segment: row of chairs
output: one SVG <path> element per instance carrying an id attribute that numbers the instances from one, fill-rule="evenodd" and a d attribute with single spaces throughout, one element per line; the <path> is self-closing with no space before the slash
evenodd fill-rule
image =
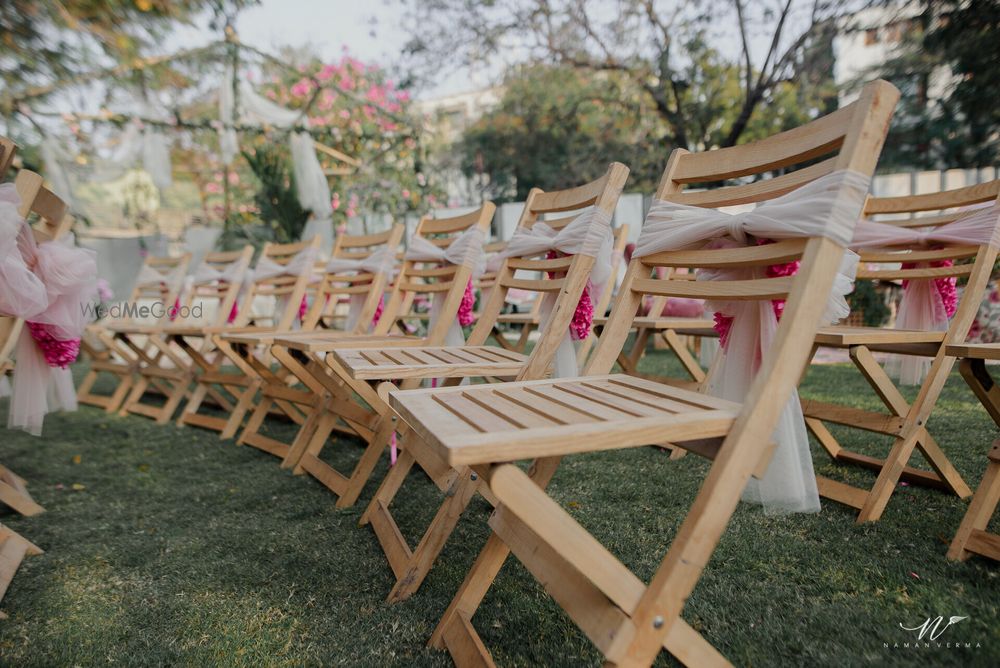
<path id="1" fill-rule="evenodd" d="M 490 665 L 492 660 L 472 624 L 473 615 L 511 551 L 612 664 L 649 665 L 663 648 L 686 665 L 726 665 L 725 658 L 680 616 L 750 478 L 762 478 L 770 462 L 774 425 L 819 346 L 843 345 L 894 415 L 880 420 L 840 406 L 804 405 L 809 425 L 826 449 L 823 422 L 852 425 L 898 437 L 886 461 L 844 455 L 839 461 L 867 464 L 881 471 L 875 489 L 850 496 L 838 484 L 819 483 L 823 495 L 862 509 L 861 520 L 877 519 L 889 498 L 880 481 L 905 475 L 967 495 L 925 425 L 957 352 L 947 345 L 961 343 L 996 258 L 996 244 L 902 245 L 862 254 L 863 263 L 915 262 L 916 268 L 860 270 L 859 279 L 929 280 L 949 275 L 965 276 L 968 282 L 949 331 L 930 334 L 861 328 L 820 328 L 824 308 L 858 215 L 946 209 L 998 199 L 997 183 L 916 200 L 869 198 L 830 178 L 850 171 L 865 180 L 874 170 L 899 92 L 884 82 L 873 82 L 853 104 L 806 126 L 744 146 L 701 153 L 673 152 L 655 198 L 691 215 L 689 242 L 632 259 L 594 347 L 586 350 L 580 377 L 550 377 L 576 311 L 601 252 L 595 250 L 611 233 L 608 223 L 628 175 L 626 166 L 614 163 L 598 181 L 560 192 L 531 191 L 515 235 L 533 236 L 532 250 L 513 255 L 513 240 L 495 269 L 481 276 L 475 271 L 493 213 L 492 204 L 459 218 L 421 220 L 415 234 L 434 250 L 405 256 L 397 276 L 382 276 L 390 296 L 375 328 L 367 318 L 340 332 L 316 326 L 323 317 L 294 331 L 284 317 L 309 292 L 313 267 L 283 282 L 284 311 L 264 325 L 255 320 L 210 326 L 104 323 L 103 336 L 133 352 L 131 397 L 156 389 L 167 397 L 189 398 L 179 422 L 209 428 L 280 457 L 284 467 L 319 480 L 336 494 L 338 507 L 354 505 L 388 447 L 402 450 L 360 517 L 373 529 L 397 580 L 388 597 L 397 602 L 415 594 L 474 494 L 492 504 L 491 535 L 430 640 L 433 646 L 448 649 L 458 664 Z M 566 455 L 653 444 L 664 445 L 713 460 L 706 479 L 651 582 L 646 585 L 546 494 L 545 488 Z M 655 306 L 652 318 L 636 315 L 648 297 L 753 302 L 787 299 L 778 328 L 743 403 L 723 400 L 707 394 L 689 353 L 684 365 L 695 381 L 659 382 L 622 363 L 628 374 L 612 373 L 634 331 L 657 330 L 683 356 L 681 336 L 715 336 L 703 320 L 663 323 Z M 715 249 L 703 241 L 726 233 L 742 238 L 744 219 L 715 213 L 729 206 L 752 204 L 781 218 L 780 204 L 815 183 L 829 183 L 843 229 L 796 233 L 772 243 Z M 441 506 L 413 549 L 389 509 L 415 465 L 442 491 Z M 890 350 L 934 358 L 917 401 L 906 405 L 870 354 Z M 532 349 L 502 339 L 503 306 L 511 289 L 538 293 L 538 310 L 523 322 L 539 331 Z M 478 321 L 462 346 L 448 342 L 470 283 L 483 289 Z M 349 433 L 364 444 L 356 465 L 346 476 L 320 456 L 327 444 L 350 448 L 348 440 L 330 441 L 333 432 Z M 996 504 L 993 482 L 967 532 L 975 552 L 990 541 L 984 525 Z M 914 446 L 926 453 L 936 473 L 913 474 L 906 465 Z M 909 226 L 944 226 L 963 214 L 947 210 L 943 215 L 900 222 Z M 272 417 L 298 425 L 290 442 L 266 432 Z M 802 265 L 793 276 L 765 276 L 762 268 L 797 261 Z M 694 269 L 726 272 L 727 280 L 691 281 Z M 381 296 L 381 289 L 348 284 L 348 295 Z M 314 288 L 311 308 L 327 308 L 324 294 Z M 723 226 L 697 237 L 712 214 Z M 956 261 L 946 272 L 923 265 L 946 259 Z M 430 297 L 430 313 L 412 308 L 424 294 Z M 409 333 L 417 318 L 427 323 L 422 336 Z M 366 273 L 333 271 L 341 282 Z M 690 190 L 689 184 L 718 184 L 706 190 Z M 162 420 L 163 412 L 135 411 Z M 552 234 L 538 234 L 543 221 Z"/>
<path id="2" fill-rule="evenodd" d="M 37 173 L 22 169 L 15 175 L 14 186 L 21 203 L 17 213 L 31 223 L 31 232 L 37 243 L 53 241 L 69 233 L 75 220 L 67 214 L 67 205 L 45 186 L 43 178 Z M 43 551 L 36 545 L 8 527 L 0 524 L 0 601 L 5 594 L 17 570 L 25 557 L 41 555 Z M 0 502 L 24 516 L 34 516 L 44 512 L 44 508 L 33 499 L 23 478 L 0 463 Z M 13 356 L 19 336 L 25 326 L 25 320 L 0 312 L 0 383 L 8 384 L 16 363 Z M 0 182 L 4 179 L 13 164 L 16 153 L 16 144 L 7 137 L 0 137 Z"/>

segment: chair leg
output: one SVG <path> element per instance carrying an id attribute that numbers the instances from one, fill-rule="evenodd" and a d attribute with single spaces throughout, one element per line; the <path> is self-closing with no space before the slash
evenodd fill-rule
<path id="1" fill-rule="evenodd" d="M 698 362 L 691 353 L 688 347 L 673 330 L 662 330 L 661 336 L 684 367 L 693 380 L 698 383 L 703 383 L 706 379 L 706 374 Z"/>
<path id="2" fill-rule="evenodd" d="M 131 390 L 128 395 L 122 403 L 118 411 L 118 415 L 124 417 L 130 412 L 131 408 L 137 404 L 145 393 L 150 381 L 146 376 L 140 375 L 139 379 L 132 384 Z M 123 382 L 118 388 L 125 384 Z"/>
<path id="3" fill-rule="evenodd" d="M 495 533 L 491 533 L 490 537 L 471 568 L 455 596 L 436 627 L 428 643 L 429 647 L 436 649 L 446 649 L 447 641 L 455 631 L 455 627 L 463 627 L 470 622 L 511 551 Z"/>
<path id="4" fill-rule="evenodd" d="M 254 378 L 249 384 L 240 394 L 237 403 L 226 422 L 220 434 L 220 439 L 229 439 L 233 438 L 241 425 L 246 414 L 249 410 L 260 386 L 260 382 Z"/>
<path id="5" fill-rule="evenodd" d="M 182 381 L 176 381 L 174 386 L 169 394 L 156 419 L 156 423 L 160 425 L 165 425 L 171 420 L 177 408 L 183 400 L 186 394 L 189 383 L 189 378 Z"/>
<path id="6" fill-rule="evenodd" d="M 252 434 L 257 434 L 274 402 L 271 397 L 264 395 L 255 407 L 247 424 L 241 432 L 236 445 L 245 445 Z"/>
<path id="7" fill-rule="evenodd" d="M 974 553 L 988 552 L 987 556 L 1000 560 L 1000 538 L 986 533 L 987 526 L 1000 501 L 1000 440 L 994 442 L 986 472 L 972 501 L 948 550 L 947 557 L 952 560 L 965 560 Z M 981 539 L 986 545 L 973 551 L 968 549 L 969 543 L 973 537 Z M 992 551 L 988 546 L 992 543 Z"/>
<path id="8" fill-rule="evenodd" d="M 389 507 L 399 490 L 416 460 L 408 449 L 404 449 L 400 454 L 395 464 L 391 467 L 359 520 L 359 526 L 364 526 L 370 523 L 372 515 L 380 504 L 385 507 Z"/>
<path id="9" fill-rule="evenodd" d="M 348 484 L 343 493 L 338 499 L 335 507 L 344 508 L 352 506 L 357 500 L 375 468 L 379 459 L 387 447 L 392 434 L 395 430 L 397 419 L 394 413 L 388 420 L 384 418 L 371 441 L 367 445 L 360 459 L 348 479 Z"/>
<path id="10" fill-rule="evenodd" d="M 430 648 L 445 649 L 449 634 L 467 624 L 471 627 L 472 618 L 510 553 L 510 548 L 492 531 L 490 537 L 471 568 L 461 586 L 434 631 L 428 643 Z M 542 489 L 546 488 L 562 459 L 556 456 L 534 461 L 528 475 Z"/>
<path id="11" fill-rule="evenodd" d="M 323 411 L 310 437 L 300 441 L 291 449 L 283 462 L 283 467 L 292 466 L 294 475 L 300 475 L 306 473 L 304 462 L 308 457 L 316 459 L 332 433 L 337 419 L 332 413 Z"/>
<path id="12" fill-rule="evenodd" d="M 0 601 L 5 594 L 10 583 L 21 563 L 26 556 L 34 556 L 42 554 L 42 550 L 9 528 L 0 525 Z"/>
<path id="13" fill-rule="evenodd" d="M 198 383 L 181 414 L 176 421 L 177 427 L 182 427 L 185 425 L 187 416 L 197 414 L 200 407 L 209 389 L 207 385 L 203 383 Z"/>
<path id="14" fill-rule="evenodd" d="M 17 512 L 25 516 L 33 516 L 44 512 L 44 508 L 34 501 L 27 489 L 24 479 L 0 464 L 0 503 L 5 504 Z"/>
<path id="15" fill-rule="evenodd" d="M 467 508 L 480 484 L 477 474 L 466 468 L 448 492 L 445 500 L 439 509 L 415 550 L 403 575 L 398 578 L 387 599 L 391 603 L 403 602 L 417 591 L 455 528 L 463 512 Z"/>
<path id="16" fill-rule="evenodd" d="M 108 402 L 105 408 L 105 412 L 109 414 L 115 413 L 119 408 L 132 387 L 134 380 L 133 373 L 120 376 L 120 382 L 108 399 Z"/>
<path id="17" fill-rule="evenodd" d="M 857 523 L 873 522 L 880 519 L 898 483 L 900 477 L 916 446 L 919 432 L 913 430 L 909 435 L 903 438 L 898 438 L 893 445 L 880 471 L 875 483 L 869 492 L 857 519 Z"/>

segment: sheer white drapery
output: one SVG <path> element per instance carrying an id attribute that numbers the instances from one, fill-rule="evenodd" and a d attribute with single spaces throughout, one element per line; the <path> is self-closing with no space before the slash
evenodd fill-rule
<path id="1" fill-rule="evenodd" d="M 303 240 L 319 235 L 322 247 L 327 252 L 332 248 L 334 236 L 332 217 L 331 196 L 327 180 L 317 156 L 311 135 L 305 131 L 292 131 L 289 137 L 289 141 L 298 198 L 301 205 L 312 212 L 312 217 L 307 223 L 302 235 Z M 239 86 L 240 118 L 246 121 L 264 124 L 282 128 L 293 128 L 304 119 L 302 112 L 284 108 L 259 95 L 247 81 L 241 80 Z M 238 150 L 237 138 L 233 125 L 236 113 L 233 91 L 234 75 L 232 68 L 227 66 L 219 95 L 220 116 L 224 127 L 220 130 L 220 144 L 223 160 L 228 163 L 234 158 Z"/>
<path id="2" fill-rule="evenodd" d="M 900 244 L 932 246 L 936 244 L 985 245 L 1000 249 L 1000 205 L 993 204 L 971 210 L 950 223 L 935 227 L 909 228 L 862 219 L 857 225 L 851 247 L 856 249 L 885 248 L 889 250 Z M 907 281 L 898 310 L 895 325 L 896 329 L 923 331 L 948 331 L 949 317 L 941 295 L 933 280 L 919 279 Z M 904 385 L 918 385 L 922 383 L 932 362 L 925 357 L 892 354 L 885 364 L 887 373 Z"/>
<path id="3" fill-rule="evenodd" d="M 821 236 L 829 238 L 846 247 L 850 242 L 869 187 L 870 177 L 850 170 L 837 170 L 785 195 L 760 204 L 753 210 L 733 215 L 720 211 L 662 201 L 654 202 L 646 219 L 633 256 L 641 258 L 658 252 L 705 246 L 706 242 L 720 246 L 749 244 L 748 234 L 759 239 L 783 239 Z M 751 479 L 744 493 L 744 500 L 762 504 L 768 513 L 819 511 L 819 500 L 804 421 L 797 393 L 793 393 L 783 411 L 774 434 L 777 446 L 768 470 L 761 480 Z M 716 396 L 742 403 L 764 356 L 769 350 L 779 324 L 770 301 L 734 301 L 710 304 L 709 308 L 733 317 L 726 348 L 709 381 L 709 392 Z M 847 252 L 822 321 L 827 324 L 849 313 L 844 297 L 852 288 L 857 256 Z M 697 277 L 702 280 L 719 280 L 724 277 L 745 279 L 765 276 L 763 268 L 744 272 L 701 271 Z"/>
<path id="4" fill-rule="evenodd" d="M 266 256 L 260 256 L 254 268 L 247 270 L 237 299 L 239 309 L 250 308 L 245 302 L 245 296 L 250 287 L 254 283 L 281 276 L 297 276 L 314 271 L 318 252 L 317 248 L 310 246 L 298 252 L 285 264 L 277 262 Z M 272 313 L 272 320 L 276 325 L 288 304 L 290 296 L 286 294 L 276 299 Z M 293 328 L 299 327 L 299 323 L 296 319 L 293 324 Z M 245 314 L 244 319 L 249 318 L 250 314 Z"/>

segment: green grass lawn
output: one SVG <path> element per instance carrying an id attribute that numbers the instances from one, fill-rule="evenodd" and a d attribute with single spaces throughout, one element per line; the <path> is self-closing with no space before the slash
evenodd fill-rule
<path id="1" fill-rule="evenodd" d="M 76 413 L 49 416 L 42 439 L 0 430 L 0 460 L 25 478 L 47 513 L 30 519 L 7 512 L 0 520 L 47 551 L 23 563 L 0 607 L 9 618 L 0 621 L 0 664 L 8 666 L 118 665 L 451 665 L 447 655 L 426 649 L 425 642 L 486 537 L 486 502 L 475 500 L 422 589 L 407 602 L 389 607 L 384 601 L 394 580 L 372 532 L 355 524 L 376 483 L 370 483 L 357 508 L 340 511 L 322 485 L 279 469 L 276 458 L 196 428 L 160 427 L 141 417 L 117 418 L 87 406 Z M 741 505 L 685 609 L 684 618 L 738 666 L 928 665 L 1000 666 L 1000 566 L 980 559 L 954 564 L 943 556 L 967 505 L 942 493 L 909 486 L 899 488 L 880 523 L 858 527 L 851 511 L 831 502 L 813 516 L 767 517 L 756 507 Z M 658 449 L 641 448 L 569 458 L 551 483 L 552 494 L 643 579 L 652 575 L 708 467 L 694 455 L 673 462 Z M 519 564 L 510 561 L 477 614 L 476 625 L 500 665 L 598 665 L 598 653 Z M 970 485 L 979 482 L 996 429 L 956 373 L 930 421 L 931 431 Z M 875 407 L 878 401 L 851 367 L 831 366 L 812 369 L 801 391 L 805 397 L 849 399 L 852 405 Z M 396 516 L 405 535 L 420 534 L 440 501 L 435 487 L 415 472 L 398 498 Z M 915 636 L 901 629 L 935 616 L 968 616 L 939 639 L 973 648 L 895 649 Z M 872 483 L 873 473 L 833 465 L 816 449 L 817 471 L 849 481 Z M 329 460 L 345 470 L 361 452 L 356 442 L 344 439 L 327 448 Z M 837 430 L 848 445 L 872 454 L 884 450 L 873 436 Z M 663 355 L 647 357 L 649 370 L 672 366 Z"/>

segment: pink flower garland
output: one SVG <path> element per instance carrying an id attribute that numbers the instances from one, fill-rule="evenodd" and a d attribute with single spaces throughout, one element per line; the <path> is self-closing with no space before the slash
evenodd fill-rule
<path id="1" fill-rule="evenodd" d="M 381 318 L 384 310 L 384 295 L 382 295 L 379 300 L 377 307 L 372 320 L 372 327 L 376 326 Z"/>
<path id="2" fill-rule="evenodd" d="M 725 349 L 728 343 L 729 334 L 733 321 L 733 317 L 715 311 L 713 328 L 720 335 L 720 345 Z M 797 260 L 792 262 L 767 266 L 765 273 L 767 277 L 782 277 L 795 275 L 799 269 L 801 263 Z M 786 300 L 782 299 L 772 300 L 772 308 L 776 317 L 780 321 L 785 306 Z M 759 239 L 756 244 L 761 245 L 774 243 L 774 240 Z"/>
<path id="3" fill-rule="evenodd" d="M 590 335 L 594 314 L 594 306 L 590 295 L 593 287 L 589 279 L 582 294 L 570 324 L 571 339 L 576 340 L 584 340 Z"/>
<path id="4" fill-rule="evenodd" d="M 43 323 L 27 322 L 27 326 L 30 334 L 42 351 L 47 364 L 51 367 L 65 368 L 70 364 L 76 361 L 79 353 L 81 340 L 77 339 L 62 340 L 55 338 L 49 325 Z"/>
<path id="5" fill-rule="evenodd" d="M 957 276 L 933 278 L 935 287 L 945 311 L 947 318 L 951 318 L 954 314 L 957 308 Z M 931 268 L 950 267 L 954 265 L 953 260 L 949 259 L 930 262 Z M 903 263 L 901 268 L 906 269 L 916 268 L 916 263 Z M 904 290 L 908 287 L 909 280 L 903 280 L 903 286 Z"/>
<path id="6" fill-rule="evenodd" d="M 584 340 L 590 335 L 594 314 L 594 305 L 590 296 L 593 288 L 592 284 L 589 280 L 576 307 L 570 326 L 571 339 L 576 340 Z M 561 256 L 556 250 L 550 250 L 545 259 L 555 259 Z"/>
<path id="7" fill-rule="evenodd" d="M 471 325 L 475 320 L 474 308 L 475 302 L 475 295 L 471 279 L 465 289 L 458 311 L 457 317 L 459 324 L 463 327 Z"/>
<path id="8" fill-rule="evenodd" d="M 304 294 L 301 300 L 298 311 L 298 316 L 299 322 L 303 320 L 308 310 L 308 304 L 307 299 Z"/>

